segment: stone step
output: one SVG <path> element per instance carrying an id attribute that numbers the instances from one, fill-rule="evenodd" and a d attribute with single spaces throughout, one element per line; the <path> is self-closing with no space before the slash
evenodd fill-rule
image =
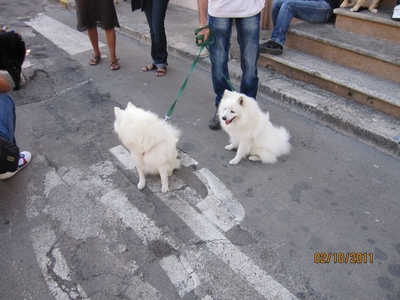
<path id="1" fill-rule="evenodd" d="M 291 26 L 288 32 L 285 46 L 298 51 L 335 63 L 387 80 L 400 84 L 400 45 L 391 43 L 386 41 L 378 40 L 361 35 L 337 29 L 333 23 L 319 24 L 318 25 L 306 22 L 301 22 Z M 398 34 L 400 37 L 400 27 L 398 27 Z"/>
<path id="2" fill-rule="evenodd" d="M 335 28 L 370 37 L 374 38 L 374 39 L 386 41 L 400 45 L 400 22 L 391 20 L 393 9 L 378 9 L 378 13 L 374 14 L 369 11 L 364 9 L 358 12 L 352 12 L 347 8 L 338 8 L 334 10 L 334 14 L 336 14 Z"/>
<path id="3" fill-rule="evenodd" d="M 269 95 L 272 101 L 285 106 L 292 111 L 297 108 L 297 112 L 308 117 L 314 116 L 313 120 L 317 122 L 321 122 L 338 131 L 358 139 L 385 152 L 400 159 L 400 119 L 396 118 L 367 106 L 346 99 L 324 89 L 302 81 L 293 79 L 276 72 L 259 67 L 260 87 L 260 92 Z M 230 64 L 231 77 L 240 77 L 241 72 L 239 67 L 235 68 Z"/>
<path id="4" fill-rule="evenodd" d="M 278 56 L 265 54 L 260 54 L 259 65 L 279 72 L 291 78 L 311 84 L 345 98 L 372 108 L 385 113 L 400 120 L 400 100 L 399 93 L 400 87 L 398 83 L 393 82 L 333 63 L 314 56 L 303 53 L 289 48 L 285 48 L 284 53 Z"/>

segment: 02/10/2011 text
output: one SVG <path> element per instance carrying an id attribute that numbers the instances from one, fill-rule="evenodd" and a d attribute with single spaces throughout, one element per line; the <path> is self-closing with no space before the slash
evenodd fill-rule
<path id="1" fill-rule="evenodd" d="M 322 264 L 329 263 L 337 263 L 341 264 L 345 263 L 356 264 L 369 263 L 373 263 L 373 253 L 369 253 L 353 252 L 349 253 L 337 252 L 331 253 L 321 252 L 318 252 L 314 253 L 314 263 Z"/>

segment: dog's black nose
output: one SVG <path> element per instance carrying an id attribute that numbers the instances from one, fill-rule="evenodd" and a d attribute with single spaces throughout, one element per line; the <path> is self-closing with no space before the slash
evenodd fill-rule
<path id="1" fill-rule="evenodd" d="M 224 117 L 221 118 L 225 121 L 226 119 L 225 115 Z"/>

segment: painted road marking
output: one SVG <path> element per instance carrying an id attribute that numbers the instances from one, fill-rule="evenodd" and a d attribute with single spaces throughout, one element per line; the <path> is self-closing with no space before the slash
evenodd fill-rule
<path id="1" fill-rule="evenodd" d="M 208 194 L 206 198 L 195 205 L 204 213 L 205 217 L 215 224 L 225 232 L 235 226 L 240 224 L 244 220 L 245 213 L 244 209 L 222 182 L 211 172 L 207 169 L 203 168 L 193 173 L 204 183 L 208 191 Z"/>
<path id="2" fill-rule="evenodd" d="M 146 186 L 155 194 L 188 225 L 191 229 L 202 241 L 206 242 L 208 249 L 224 262 L 238 275 L 245 280 L 256 290 L 267 299 L 293 300 L 298 299 L 284 287 L 259 267 L 255 263 L 228 240 L 222 232 L 225 224 L 219 221 L 215 222 L 214 217 L 207 218 L 211 213 L 208 209 L 206 212 L 200 213 L 185 199 L 180 196 L 179 192 L 184 186 L 187 191 L 186 195 L 195 195 L 192 189 L 183 182 L 175 178 L 171 185 L 171 191 L 165 194 L 159 192 L 159 180 L 148 180 Z M 229 216 L 232 210 L 239 218 L 243 218 L 242 213 L 237 210 L 238 203 L 234 202 L 230 203 L 229 196 L 232 196 L 228 189 L 214 176 L 208 170 L 196 173 L 197 176 L 206 174 L 208 185 L 211 191 L 215 188 L 214 194 L 220 197 L 212 200 L 224 199 L 224 203 L 220 203 L 221 206 L 230 207 Z M 131 154 L 124 148 L 119 148 L 119 161 L 126 161 Z M 125 159 L 120 158 L 125 155 Z M 222 220 L 227 219 L 224 216 Z M 220 227 L 222 223 L 223 227 Z"/>
<path id="3" fill-rule="evenodd" d="M 132 170 L 136 171 L 135 165 L 134 164 L 130 155 L 127 158 L 126 154 L 127 150 L 121 145 L 119 145 L 109 150 L 120 162 L 125 168 L 127 170 Z"/>
<path id="4" fill-rule="evenodd" d="M 59 248 L 57 248 L 56 237 L 49 225 L 43 225 L 32 229 L 30 235 L 36 255 L 37 260 L 42 271 L 42 273 L 51 292 L 56 300 L 69 300 L 73 299 L 90 300 L 82 288 L 79 283 L 73 284 L 71 280 L 71 271 Z M 160 292 L 147 282 L 143 282 L 139 277 L 135 276 L 131 285 L 135 289 L 129 292 L 130 295 L 141 295 L 145 300 L 159 299 Z M 121 268 L 127 270 L 131 275 L 139 269 L 136 262 L 132 260 L 127 264 L 118 260 L 112 253 L 108 252 L 107 256 L 113 256 L 113 262 Z"/>
<path id="5" fill-rule="evenodd" d="M 70 277 L 71 271 L 68 266 L 60 251 L 56 246 L 57 239 L 54 233 L 51 229 L 49 225 L 45 225 L 32 229 L 30 234 L 36 256 L 44 278 L 51 292 L 57 300 L 84 299 L 90 300 L 89 299 L 84 291 L 79 284 L 80 283 L 75 284 L 72 282 Z M 65 282 L 66 280 L 69 284 L 64 284 L 61 289 L 59 282 Z"/>
<path id="6" fill-rule="evenodd" d="M 129 227 L 134 229 L 136 233 L 142 241 L 144 245 L 148 245 L 149 241 L 160 240 L 164 240 L 163 236 L 163 232 L 155 225 L 154 221 L 148 218 L 147 215 L 141 212 L 133 205 L 129 201 L 125 194 L 118 190 L 113 190 L 103 195 L 100 199 L 100 202 L 104 204 L 108 207 L 112 209 L 121 219 L 124 224 Z M 174 242 L 173 244 L 170 240 L 166 241 L 174 246 Z"/>
<path id="7" fill-rule="evenodd" d="M 114 211 L 125 225 L 133 229 L 145 245 L 152 241 L 165 241 L 175 249 L 178 249 L 177 243 L 163 233 L 156 225 L 153 220 L 149 219 L 147 215 L 141 212 L 132 204 L 128 200 L 125 194 L 124 194 L 118 190 L 114 190 L 107 193 L 101 197 L 100 201 Z M 175 287 L 181 297 L 196 288 L 199 284 L 200 280 L 188 263 L 183 254 L 178 257 L 174 255 L 170 255 L 161 259 L 160 264 Z"/>
<path id="8" fill-rule="evenodd" d="M 53 43 L 59 47 L 67 52 L 68 54 L 73 55 L 91 50 L 92 48 L 90 41 L 87 35 L 72 28 L 42 13 L 38 13 L 34 19 L 30 21 L 25 23 L 30 26 L 34 29 L 39 32 Z M 99 43 L 100 48 L 101 47 L 106 45 L 102 43 Z"/>
<path id="9" fill-rule="evenodd" d="M 160 260 L 160 265 L 164 270 L 171 281 L 177 289 L 180 296 L 182 297 L 189 292 L 193 290 L 200 284 L 200 280 L 186 259 L 182 254 L 178 257 L 171 255 Z"/>

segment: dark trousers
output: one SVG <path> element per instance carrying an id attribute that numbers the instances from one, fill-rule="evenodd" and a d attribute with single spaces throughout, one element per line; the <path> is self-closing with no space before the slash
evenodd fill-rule
<path id="1" fill-rule="evenodd" d="M 148 0 L 145 5 L 144 10 L 150 30 L 151 42 L 151 51 L 152 63 L 159 68 L 165 68 L 167 64 L 167 59 L 168 55 L 167 50 L 167 42 L 164 23 L 167 7 L 170 0 Z"/>

